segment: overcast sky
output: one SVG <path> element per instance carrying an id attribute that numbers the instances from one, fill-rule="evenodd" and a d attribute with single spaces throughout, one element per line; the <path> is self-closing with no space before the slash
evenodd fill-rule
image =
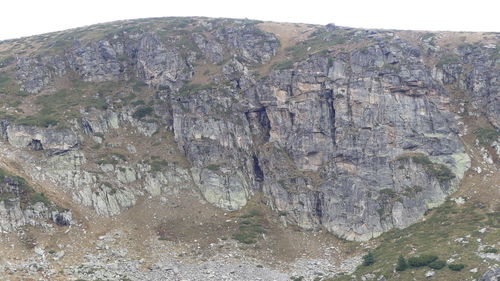
<path id="1" fill-rule="evenodd" d="M 474 31 L 491 31 L 500 32 L 500 0 L 449 1 L 445 0 L 331 0 L 289 0 L 285 1 L 271 0 L 150 0 L 129 1 L 125 0 L 1 0 L 0 39 L 9 39 L 67 29 L 87 25 L 117 20 L 150 17 L 177 16 L 198 16 L 244 18 L 274 21 L 309 23 L 321 24 L 334 23 L 338 25 L 356 27 L 425 30 Z"/>

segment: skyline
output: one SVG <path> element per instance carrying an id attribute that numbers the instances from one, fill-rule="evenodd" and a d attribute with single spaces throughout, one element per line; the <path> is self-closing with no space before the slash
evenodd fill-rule
<path id="1" fill-rule="evenodd" d="M 416 3 L 391 0 L 369 1 L 360 0 L 344 1 L 331 1 L 309 0 L 305 6 L 299 2 L 283 1 L 266 1 L 262 0 L 244 1 L 217 0 L 211 1 L 187 0 L 181 2 L 142 0 L 138 6 L 136 1 L 122 1 L 112 0 L 106 1 L 90 0 L 78 5 L 68 5 L 68 1 L 56 0 L 39 1 L 29 0 L 23 1 L 9 1 L 3 5 L 6 12 L 0 19 L 0 40 L 5 40 L 65 30 L 84 26 L 121 20 L 156 17 L 177 17 L 196 16 L 207 17 L 244 18 L 267 21 L 318 24 L 324 25 L 329 23 L 357 28 L 444 31 L 473 31 L 500 32 L 500 20 L 498 13 L 500 6 L 496 1 L 476 0 L 473 5 L 468 1 L 439 1 L 423 0 Z"/>

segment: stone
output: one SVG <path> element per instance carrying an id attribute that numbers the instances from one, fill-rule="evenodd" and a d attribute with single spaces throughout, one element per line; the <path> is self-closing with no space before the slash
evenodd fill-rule
<path id="1" fill-rule="evenodd" d="M 53 258 L 56 261 L 61 260 L 65 255 L 65 251 L 60 251 L 56 253 Z"/>
<path id="2" fill-rule="evenodd" d="M 44 256 L 45 254 L 45 250 L 42 248 L 38 247 L 37 246 L 34 250 L 35 253 L 40 256 Z"/>
<path id="3" fill-rule="evenodd" d="M 481 281 L 498 281 L 500 277 L 500 268 L 494 268 L 484 273 L 482 277 L 478 280 Z"/>

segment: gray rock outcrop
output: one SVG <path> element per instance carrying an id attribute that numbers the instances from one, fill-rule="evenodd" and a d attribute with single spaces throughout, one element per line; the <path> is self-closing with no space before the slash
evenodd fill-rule
<path id="1" fill-rule="evenodd" d="M 88 82 L 116 81 L 127 83 L 137 79 L 148 85 L 151 95 L 135 104 L 117 104 L 115 95 L 106 99 L 106 110 L 83 108 L 69 129 L 37 128 L 1 122 L 0 133 L 13 147 L 24 149 L 58 151 L 31 165 L 34 179 L 50 182 L 72 192 L 74 200 L 80 204 L 93 207 L 100 215 L 111 216 L 135 204 L 137 197 L 147 194 L 154 196 L 184 189 L 197 189 L 207 202 L 227 210 L 238 210 L 244 206 L 256 192 L 263 192 L 269 206 L 288 221 L 306 229 L 324 229 L 349 240 L 367 240 L 393 228 L 404 228 L 418 221 L 428 209 L 439 205 L 457 188 L 471 162 L 460 140 L 459 120 L 464 113 L 455 111 L 457 90 L 463 91 L 470 114 L 484 117 L 498 130 L 500 112 L 498 59 L 491 49 L 480 46 L 462 46 L 444 51 L 427 40 L 415 43 L 388 32 L 351 31 L 340 27 L 318 27 L 309 37 L 291 48 L 280 50 L 280 42 L 274 34 L 262 31 L 254 22 L 198 20 L 199 28 L 176 34 L 176 29 L 121 32 L 93 41 L 76 40 L 60 55 L 21 57 L 16 64 L 17 80 L 26 92 L 50 94 L 56 88 L 55 81 L 71 72 Z M 113 154 L 100 164 L 88 150 L 81 149 L 89 142 L 101 144 L 108 134 L 126 139 L 137 132 L 144 139 L 165 140 L 164 133 L 174 138 L 167 146 L 174 156 L 185 161 L 186 165 L 165 161 L 146 163 L 135 158 L 150 157 L 149 152 L 126 148 L 134 157 L 127 158 Z M 278 56 L 283 51 L 289 61 L 271 66 L 265 75 L 260 74 L 261 68 Z M 337 49 L 341 36 L 356 47 L 364 37 L 362 47 Z M 151 118 L 138 118 L 141 109 Z M 324 45 L 330 46 L 319 51 L 309 51 Z M 206 67 L 205 73 L 199 73 L 198 66 Z M 43 168 L 38 171 L 33 167 L 42 163 Z M 111 150 L 120 144 L 107 144 Z M 201 86 L 196 79 L 207 82 Z"/>

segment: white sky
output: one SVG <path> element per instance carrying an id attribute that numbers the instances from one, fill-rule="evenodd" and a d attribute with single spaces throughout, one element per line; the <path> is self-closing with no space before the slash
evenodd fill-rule
<path id="1" fill-rule="evenodd" d="M 135 1 L 119 0 L 1 0 L 0 40 L 32 35 L 61 30 L 87 25 L 117 20 L 150 17 L 179 16 L 198 16 L 244 18 L 275 21 L 323 24 L 332 23 L 339 25 L 355 27 L 424 30 L 479 31 L 489 31 L 500 32 L 500 0 L 475 0 L 471 1 L 457 0 L 452 1 L 446 0 L 331 0 L 243 0 L 141 0 Z"/>

